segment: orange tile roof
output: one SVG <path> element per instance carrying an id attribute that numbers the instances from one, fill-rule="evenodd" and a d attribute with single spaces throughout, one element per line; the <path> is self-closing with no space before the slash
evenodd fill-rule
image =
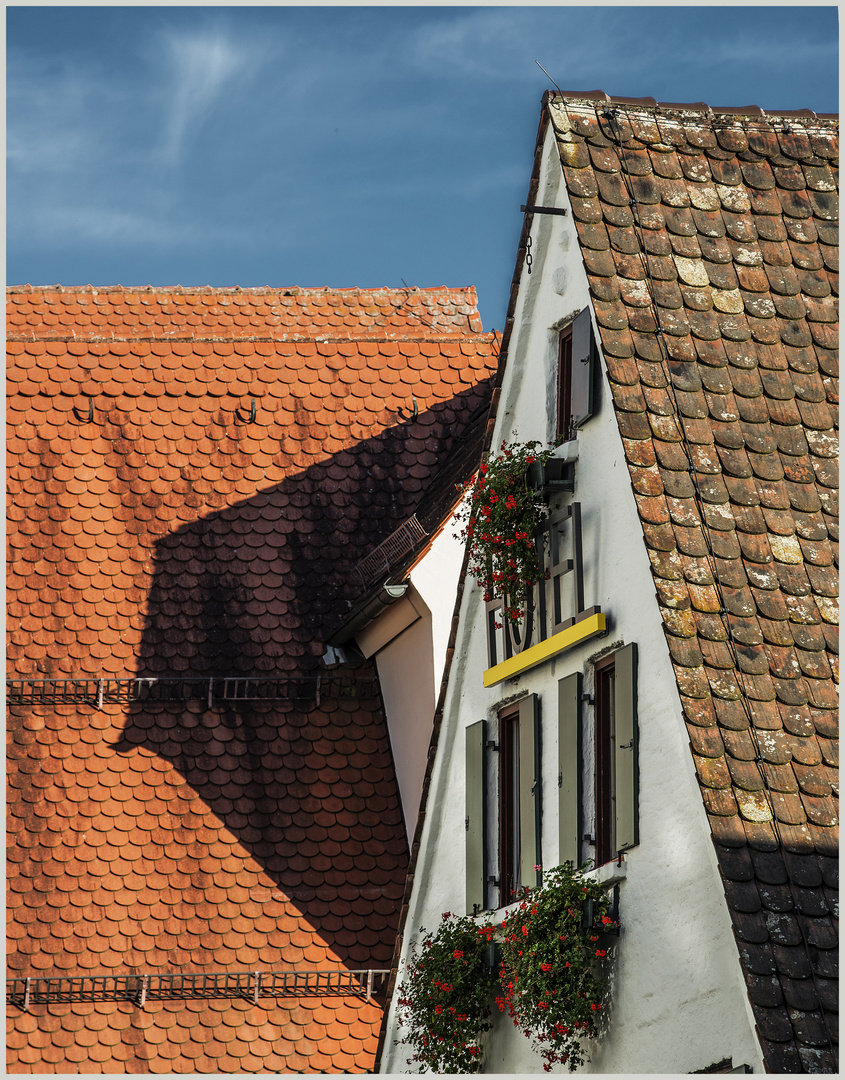
<path id="1" fill-rule="evenodd" d="M 10 708 L 9 974 L 32 976 L 387 967 L 392 953 L 407 862 L 407 848 L 378 688 L 370 665 L 325 669 L 324 642 L 361 589 L 350 569 L 410 514 L 470 417 L 488 395 L 496 342 L 480 331 L 473 290 L 109 290 L 9 289 L 9 671 L 42 701 Z M 367 1071 L 373 1062 L 382 1006 L 334 997 L 291 1000 L 148 1002 L 145 1009 L 119 1002 L 11 1008 L 11 1071 Z M 50 705 L 36 681 L 104 678 L 176 678 L 134 704 L 71 702 L 66 687 Z M 221 701 L 222 676 L 253 677 L 231 687 L 253 700 Z"/>
<path id="2" fill-rule="evenodd" d="M 104 1002 L 33 1006 L 29 1014 L 12 1007 L 7 1022 L 7 1064 L 8 1072 L 243 1073 L 368 1073 L 383 1011 L 375 1002 L 367 1004 L 357 998 L 321 1000 L 268 1005 L 236 1000 L 220 1000 L 148 1003 L 142 1011 L 136 1004 Z"/>
<path id="3" fill-rule="evenodd" d="M 14 553 L 10 582 L 10 664 L 17 676 L 129 673 L 140 649 L 143 673 L 218 670 L 222 653 L 205 642 L 186 662 L 186 640 L 175 628 L 200 613 L 182 605 L 217 603 L 197 596 L 197 581 L 220 572 L 219 548 L 226 547 L 229 578 L 251 572 L 247 609 L 252 641 L 225 673 L 298 670 L 304 662 L 314 667 L 312 622 L 341 613 L 348 568 L 411 513 L 421 491 L 451 447 L 457 418 L 476 409 L 494 361 L 491 337 L 468 330 L 477 321 L 471 289 L 412 293 L 434 317 L 451 320 L 443 333 L 413 325 L 398 339 L 375 332 L 353 339 L 314 332 L 310 341 L 272 338 L 237 342 L 214 327 L 189 341 L 120 340 L 91 342 L 87 323 L 50 342 L 10 330 L 8 383 L 10 540 Z M 92 289 L 43 294 L 10 289 L 10 301 L 25 300 L 43 330 L 48 297 L 89 299 Z M 415 399 L 420 415 L 412 424 L 400 420 L 399 409 L 409 412 Z M 86 590 L 97 595 L 97 605 L 79 606 Z M 139 603 L 154 606 L 142 628 Z M 221 532 L 244 538 L 222 546 Z M 309 612 L 290 610 L 293 595 Z M 394 312 L 408 294 L 393 294 Z M 333 297 L 319 289 L 314 294 L 328 303 Z M 384 303 L 388 290 L 373 293 Z"/>
<path id="4" fill-rule="evenodd" d="M 708 111 L 707 106 L 657 107 L 655 101 L 581 101 L 551 95 L 546 107 L 554 128 L 602 343 L 612 393 L 704 804 L 707 811 L 764 1059 L 770 1072 L 836 1072 L 837 1007 L 835 983 L 838 829 L 837 436 L 838 374 L 838 123 L 809 113 L 768 116 L 758 109 Z"/>

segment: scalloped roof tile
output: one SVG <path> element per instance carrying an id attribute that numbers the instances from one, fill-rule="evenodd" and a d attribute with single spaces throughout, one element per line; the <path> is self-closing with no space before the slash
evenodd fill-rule
<path id="1" fill-rule="evenodd" d="M 324 640 L 361 589 L 350 570 L 408 516 L 488 395 L 498 356 L 495 337 L 481 332 L 473 289 L 380 290 L 42 289 L 27 287 L 8 290 L 9 676 L 17 679 L 180 678 L 299 678 L 285 699 L 210 704 L 195 683 L 168 702 L 16 705 L 11 710 L 8 965 L 12 976 L 389 967 L 409 857 L 380 697 L 372 666 L 325 669 Z M 364 1072 L 373 1066 L 383 1001 L 333 997 L 251 1003 L 225 1000 L 32 1006 L 30 1013 L 10 1009 L 9 1071 Z"/>

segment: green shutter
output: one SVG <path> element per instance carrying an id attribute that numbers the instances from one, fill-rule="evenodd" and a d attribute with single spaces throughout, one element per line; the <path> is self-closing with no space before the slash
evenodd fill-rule
<path id="1" fill-rule="evenodd" d="M 466 909 L 469 915 L 484 909 L 486 868 L 485 863 L 485 753 L 486 721 L 480 721 L 466 728 L 466 814 L 465 818 L 466 840 Z"/>
<path id="2" fill-rule="evenodd" d="M 558 771 L 559 775 L 558 802 L 559 834 L 559 863 L 571 862 L 575 868 L 579 865 L 580 860 L 582 821 L 582 784 L 581 780 L 582 736 L 581 711 L 582 675 L 579 671 L 558 682 Z"/>
<path id="3" fill-rule="evenodd" d="M 520 814 L 520 883 L 534 888 L 539 884 L 540 877 L 533 867 L 541 862 L 540 847 L 540 811 L 541 803 L 539 701 L 537 695 L 531 694 L 519 704 L 519 792 Z"/>
<path id="4" fill-rule="evenodd" d="M 616 849 L 621 851 L 633 847 L 639 842 L 638 831 L 638 767 L 637 692 L 637 644 L 631 644 L 617 651 L 614 656 L 615 670 L 615 761 Z"/>
<path id="5" fill-rule="evenodd" d="M 591 323 L 590 308 L 584 308 L 572 323 L 571 397 L 571 413 L 574 426 L 577 430 L 596 410 L 595 389 L 597 361 L 598 355 Z"/>

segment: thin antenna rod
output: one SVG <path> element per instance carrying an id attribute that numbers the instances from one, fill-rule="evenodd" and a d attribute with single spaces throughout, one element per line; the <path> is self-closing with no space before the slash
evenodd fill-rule
<path id="1" fill-rule="evenodd" d="M 556 88 L 559 94 L 563 97 L 563 92 L 558 85 L 545 69 L 542 66 L 539 62 L 535 60 L 535 64 L 539 67 Z"/>

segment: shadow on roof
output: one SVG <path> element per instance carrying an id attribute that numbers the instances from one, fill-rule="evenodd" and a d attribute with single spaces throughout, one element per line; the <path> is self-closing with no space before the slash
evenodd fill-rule
<path id="1" fill-rule="evenodd" d="M 151 680 L 148 699 L 128 706 L 123 733 L 111 748 L 124 756 L 146 750 L 167 761 L 287 902 L 292 916 L 303 919 L 341 963 L 352 968 L 390 965 L 408 861 L 408 849 L 386 725 L 374 664 L 325 666 L 324 643 L 363 587 L 354 565 L 415 511 L 436 467 L 462 446 L 456 422 L 479 393 L 474 387 L 456 399 L 325 460 L 251 498 L 171 532 L 156 544 L 154 577 L 144 609 L 145 623 L 135 677 Z M 202 891 L 221 873 L 238 878 L 229 857 L 218 871 L 211 857 L 184 867 L 192 886 Z M 418 426 L 428 442 L 409 459 L 407 448 Z M 401 460 L 408 474 L 403 480 L 391 468 Z"/>

